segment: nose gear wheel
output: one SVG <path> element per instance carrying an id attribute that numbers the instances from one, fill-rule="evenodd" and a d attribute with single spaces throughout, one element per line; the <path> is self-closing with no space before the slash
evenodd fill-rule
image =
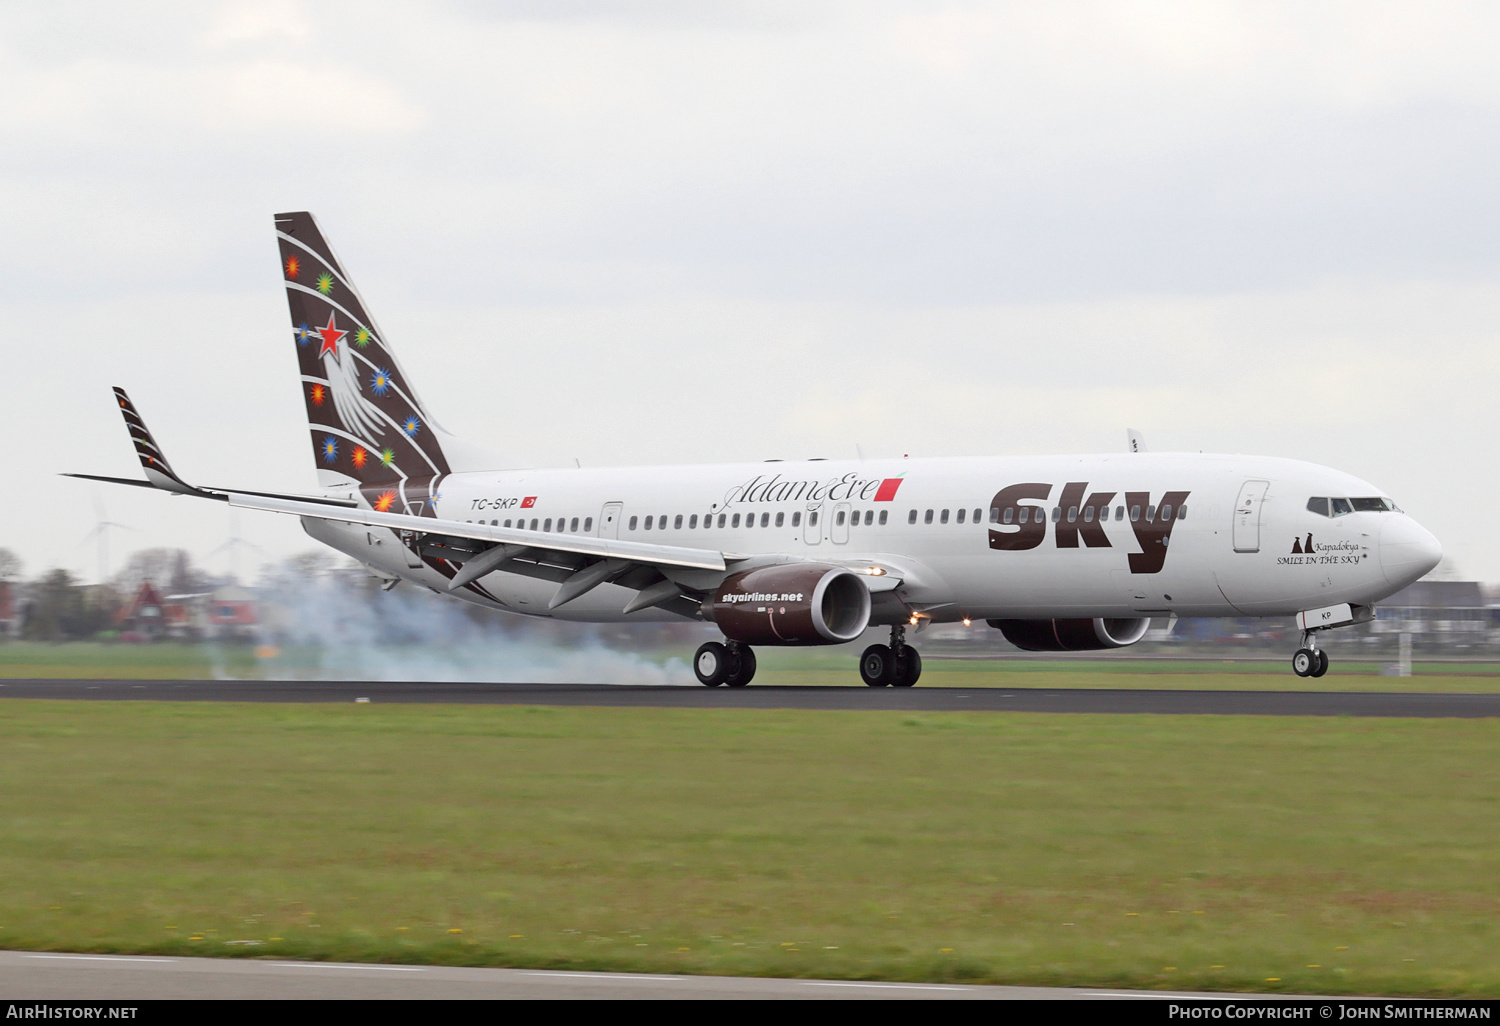
<path id="1" fill-rule="evenodd" d="M 1318 648 L 1315 636 L 1312 631 L 1304 631 L 1302 640 L 1305 646 L 1295 651 L 1292 661 L 1294 673 L 1300 677 L 1320 678 L 1328 671 L 1330 661 L 1327 652 Z"/>

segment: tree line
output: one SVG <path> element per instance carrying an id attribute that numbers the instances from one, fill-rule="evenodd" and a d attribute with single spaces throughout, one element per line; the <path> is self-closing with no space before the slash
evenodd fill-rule
<path id="1" fill-rule="evenodd" d="M 118 627 L 120 614 L 127 608 L 145 582 L 149 582 L 164 595 L 201 592 L 228 583 L 228 579 L 214 577 L 198 568 L 184 549 L 155 548 L 136 551 L 118 573 L 103 583 L 87 583 L 65 568 L 52 568 L 29 580 L 24 574 L 24 563 L 12 550 L 0 547 L 0 594 L 7 593 L 11 616 L 20 622 L 15 634 L 28 640 L 49 641 L 84 640 L 108 635 Z"/>

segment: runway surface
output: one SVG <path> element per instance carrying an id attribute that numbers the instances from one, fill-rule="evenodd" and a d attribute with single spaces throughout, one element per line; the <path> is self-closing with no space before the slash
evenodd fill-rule
<path id="1" fill-rule="evenodd" d="M 515 683 L 80 680 L 12 679 L 0 681 L 0 698 L 268 702 L 329 702 L 503 704 L 581 706 L 760 709 L 935 711 L 999 711 L 1071 713 L 1255 715 L 1474 718 L 1500 716 L 1500 694 L 984 688 L 750 687 L 740 689 L 669 686 Z"/>
<path id="2" fill-rule="evenodd" d="M 1047 988 L 587 972 L 144 956 L 122 956 L 0 951 L 0 1000 L 90 1000 L 113 1001 L 191 999 L 783 999 L 940 999 L 999 1000 L 1147 998 L 1228 1000 L 1232 995 L 1206 993 L 1123 991 L 1104 988 Z M 1252 1000 L 1296 1000 L 1282 995 L 1245 995 Z"/>

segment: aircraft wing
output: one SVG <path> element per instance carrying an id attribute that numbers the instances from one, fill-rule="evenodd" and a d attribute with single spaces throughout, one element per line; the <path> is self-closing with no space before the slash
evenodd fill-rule
<path id="1" fill-rule="evenodd" d="M 113 391 L 144 473 L 145 481 L 79 473 L 66 473 L 61 476 L 140 487 L 149 487 L 174 493 L 226 501 L 230 489 L 204 488 L 189 485 L 173 469 L 136 408 L 123 388 L 115 386 Z M 295 500 L 324 506 L 357 507 L 355 500 L 309 496 L 292 496 L 281 493 L 269 493 L 240 490 L 240 494 Z"/>
<path id="2" fill-rule="evenodd" d="M 139 480 L 81 473 L 64 473 L 60 476 L 101 482 L 170 491 L 176 494 L 185 494 L 226 502 L 232 490 L 226 489 L 188 486 L 184 489 L 166 488 L 162 485 L 148 480 Z M 325 506 L 356 507 L 357 503 L 351 499 L 305 496 L 266 492 L 236 492 L 240 494 L 301 501 Z"/>
<path id="3" fill-rule="evenodd" d="M 606 582 L 616 582 L 639 592 L 624 612 L 660 605 L 689 615 L 694 607 L 686 588 L 662 576 L 661 570 L 700 570 L 724 573 L 729 564 L 744 559 L 713 550 L 634 541 L 516 529 L 360 508 L 356 500 L 192 486 L 175 472 L 123 388 L 115 387 L 115 396 L 143 469 L 145 481 L 86 474 L 70 474 L 66 476 L 160 490 L 228 502 L 231 506 L 394 530 L 412 534 L 415 549 L 461 566 L 449 581 L 449 590 L 459 589 L 498 569 L 554 581 L 562 585 L 549 604 L 554 609 Z M 480 543 L 474 546 L 452 544 L 466 541 Z"/>
<path id="4" fill-rule="evenodd" d="M 312 517 L 341 522 L 486 542 L 494 544 L 571 553 L 603 559 L 617 559 L 640 563 L 722 571 L 727 568 L 726 557 L 718 551 L 570 534 L 561 534 L 506 528 L 466 522 L 361 509 L 333 509 L 308 501 L 231 492 L 226 496 L 229 504 L 235 507 Z"/>

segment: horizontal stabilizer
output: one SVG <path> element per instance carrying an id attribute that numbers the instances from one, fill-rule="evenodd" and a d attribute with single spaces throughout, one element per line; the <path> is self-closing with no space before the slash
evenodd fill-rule
<path id="1" fill-rule="evenodd" d="M 126 479 L 107 476 L 78 473 L 64 472 L 61 476 L 115 484 L 149 488 L 159 490 L 159 486 L 147 480 Z M 217 496 L 207 496 L 209 497 L 222 498 Z"/>
<path id="2" fill-rule="evenodd" d="M 184 492 L 174 488 L 165 490 L 161 485 L 148 481 L 69 472 L 60 475 L 69 477 L 115 484 L 149 488 L 222 501 L 226 501 L 231 493 L 306 502 L 342 508 L 357 508 L 358 502 L 348 499 L 253 491 L 237 489 L 191 487 L 189 491 Z"/>

